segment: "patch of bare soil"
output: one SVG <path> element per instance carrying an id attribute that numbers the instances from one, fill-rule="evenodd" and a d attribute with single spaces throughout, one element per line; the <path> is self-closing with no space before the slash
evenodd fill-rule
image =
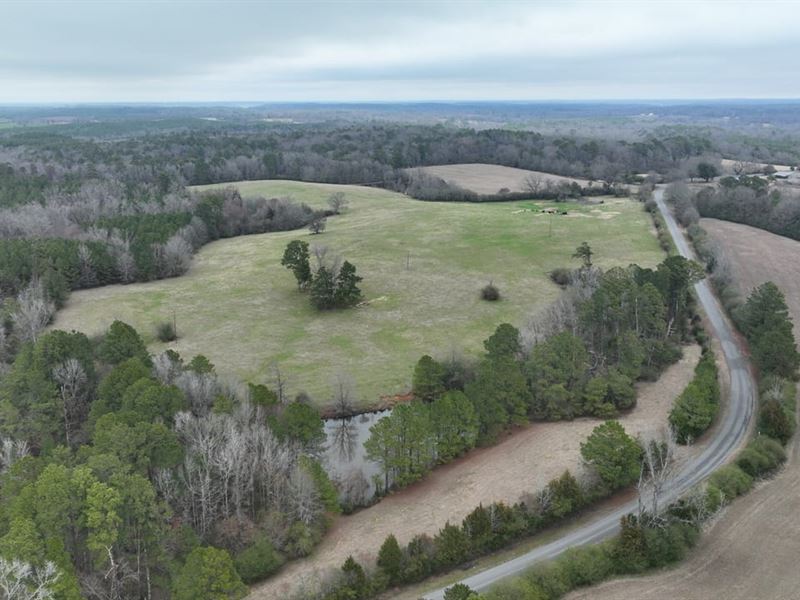
<path id="1" fill-rule="evenodd" d="M 521 192 L 527 190 L 526 181 L 530 176 L 539 180 L 544 187 L 548 181 L 554 184 L 564 182 L 568 183 L 575 181 L 584 186 L 588 185 L 588 181 L 583 179 L 566 177 L 548 173 L 515 168 L 498 165 L 477 163 L 473 164 L 459 164 L 422 167 L 421 170 L 462 188 L 481 194 L 495 194 L 504 188 L 511 192 Z"/>
<path id="2" fill-rule="evenodd" d="M 570 422 L 535 423 L 518 430 L 493 447 L 473 451 L 463 458 L 438 468 L 424 480 L 386 498 L 376 505 L 352 515 L 337 518 L 331 530 L 311 557 L 291 563 L 275 577 L 252 589 L 250 598 L 254 600 L 288 597 L 309 585 L 321 575 L 339 566 L 350 554 L 364 563 L 370 563 L 388 534 L 394 533 L 401 545 L 420 533 L 433 534 L 448 521 L 459 523 L 476 505 L 500 501 L 513 504 L 524 492 L 535 492 L 566 469 L 576 474 L 581 472 L 580 444 L 600 422 L 592 419 L 581 419 Z M 683 359 L 668 369 L 657 382 L 640 384 L 636 409 L 619 419 L 627 431 L 633 435 L 659 431 L 665 424 L 674 399 L 690 381 L 700 354 L 699 346 L 685 347 Z"/>
<path id="3" fill-rule="evenodd" d="M 677 568 L 652 576 L 614 581 L 568 596 L 570 600 L 664 599 L 685 600 L 703 600 L 714 598 L 729 600 L 773 599 L 784 600 L 800 598 L 800 571 L 797 567 L 797 558 L 800 554 L 800 446 L 795 442 L 788 463 L 782 472 L 744 497 L 736 500 L 705 534 L 689 559 Z M 800 324 L 800 242 L 744 225 L 703 218 L 701 224 L 729 255 L 736 280 L 744 293 L 766 281 L 772 281 L 784 291 L 797 335 Z"/>

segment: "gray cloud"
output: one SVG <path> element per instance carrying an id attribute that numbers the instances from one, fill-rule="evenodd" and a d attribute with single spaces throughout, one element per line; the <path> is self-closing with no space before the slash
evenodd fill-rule
<path id="1" fill-rule="evenodd" d="M 706 97 L 800 97 L 800 74 L 794 63 L 800 52 L 800 40 L 793 30 L 800 13 L 799 3 L 689 2 L 220 2 L 26 2 L 4 3 L 0 23 L 0 102 L 67 101 L 355 100 Z"/>

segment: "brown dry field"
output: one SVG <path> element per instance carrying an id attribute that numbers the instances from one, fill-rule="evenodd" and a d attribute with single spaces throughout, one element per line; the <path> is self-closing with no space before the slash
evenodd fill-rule
<path id="1" fill-rule="evenodd" d="M 729 159 L 721 159 L 721 165 L 723 169 L 726 173 L 733 173 L 734 166 L 740 161 Z M 760 169 L 762 169 L 772 163 L 761 163 L 749 161 L 745 161 L 748 165 L 752 165 Z M 772 164 L 775 169 L 779 171 L 789 170 L 791 166 L 787 165 Z"/>
<path id="2" fill-rule="evenodd" d="M 350 516 L 338 517 L 329 532 L 311 557 L 290 563 L 275 577 L 253 588 L 249 597 L 253 600 L 283 598 L 311 588 L 319 576 L 337 567 L 351 554 L 362 563 L 370 563 L 388 534 L 394 533 L 402 545 L 419 533 L 433 534 L 448 521 L 458 522 L 480 503 L 485 505 L 495 501 L 516 502 L 523 493 L 539 491 L 549 481 L 567 469 L 577 474 L 581 472 L 580 444 L 600 422 L 592 419 L 579 419 L 571 422 L 535 423 L 518 430 L 493 447 L 473 451 L 463 458 L 438 468 L 424 480 L 386 498 L 376 505 Z M 637 407 L 619 420 L 631 435 L 659 431 L 665 424 L 674 398 L 689 382 L 700 353 L 698 346 L 685 347 L 683 359 L 668 369 L 657 382 L 639 384 Z"/>
<path id="3" fill-rule="evenodd" d="M 729 257 L 733 272 L 733 277 L 744 298 L 755 287 L 767 281 L 773 281 L 784 292 L 794 324 L 795 336 L 800 340 L 800 242 L 759 229 L 745 225 L 713 219 L 703 218 L 699 224 L 723 247 Z"/>
<path id="4" fill-rule="evenodd" d="M 443 179 L 448 182 L 479 194 L 495 194 L 502 188 L 506 188 L 512 192 L 518 192 L 525 191 L 525 181 L 530 175 L 539 178 L 543 184 L 548 181 L 555 183 L 576 181 L 583 186 L 588 185 L 588 180 L 577 178 L 572 178 L 541 172 L 490 164 L 463 164 L 443 165 L 423 167 L 420 170 Z"/>
<path id="5" fill-rule="evenodd" d="M 787 465 L 774 479 L 760 485 L 756 490 L 736 501 L 713 523 L 687 561 L 676 568 L 651 576 L 613 581 L 569 596 L 569 600 L 615 600 L 640 599 L 703 600 L 715 598 L 730 600 L 776 599 L 785 600 L 800 598 L 800 571 L 797 567 L 797 558 L 800 554 L 800 446 L 795 442 Z M 702 219 L 701 224 L 728 252 L 741 290 L 746 293 L 755 286 L 771 279 L 785 292 L 797 337 L 800 320 L 800 242 L 743 225 L 710 219 Z"/>

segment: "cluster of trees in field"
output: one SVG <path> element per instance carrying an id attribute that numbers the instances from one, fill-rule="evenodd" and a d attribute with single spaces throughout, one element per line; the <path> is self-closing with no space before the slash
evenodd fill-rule
<path id="1" fill-rule="evenodd" d="M 96 341 L 76 332 L 51 331 L 21 345 L 16 359 L 0 382 L 0 574 L 10 572 L 33 584 L 47 575 L 47 598 L 112 600 L 169 597 L 188 600 L 243 597 L 246 583 L 266 577 L 290 558 L 307 555 L 325 531 L 330 515 L 339 511 L 336 491 L 316 457 L 325 438 L 320 414 L 303 397 L 291 402 L 280 387 L 276 391 L 259 384 L 243 388 L 221 381 L 208 359 L 199 355 L 186 362 L 175 351 L 149 356 L 137 331 L 118 321 Z"/>
<path id="2" fill-rule="evenodd" d="M 660 371 L 680 357 L 679 343 L 689 334 L 688 321 L 692 310 L 690 288 L 703 275 L 699 266 L 679 256 L 668 257 L 655 270 L 636 267 L 610 269 L 603 273 L 591 266 L 591 248 L 584 244 L 575 254 L 583 259 L 583 266 L 574 273 L 575 283 L 567 294 L 572 301 L 560 303 L 557 314 L 547 314 L 547 322 L 532 323 L 524 335 L 510 324 L 502 324 L 484 343 L 486 353 L 475 366 L 454 359 L 442 363 L 424 355 L 415 367 L 412 383 L 415 401 L 400 407 L 374 425 L 366 445 L 367 456 L 381 466 L 382 473 L 377 488 L 402 487 L 425 476 L 437 463 L 446 462 L 477 445 L 493 444 L 504 429 L 533 420 L 560 420 L 589 415 L 607 419 L 634 406 L 636 379 L 655 379 Z"/>
<path id="3" fill-rule="evenodd" d="M 361 301 L 362 295 L 358 285 L 362 278 L 358 276 L 354 265 L 346 260 L 342 261 L 341 257 L 331 254 L 326 246 L 314 246 L 312 250 L 316 260 L 316 267 L 311 269 L 309 244 L 301 240 L 293 240 L 287 245 L 280 263 L 291 271 L 297 282 L 299 291 L 308 291 L 311 304 L 318 310 L 352 307 Z"/>

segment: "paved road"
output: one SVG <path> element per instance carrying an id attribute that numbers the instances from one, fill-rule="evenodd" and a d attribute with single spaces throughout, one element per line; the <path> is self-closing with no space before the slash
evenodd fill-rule
<path id="1" fill-rule="evenodd" d="M 730 374 L 730 397 L 722 422 L 718 427 L 715 436 L 700 455 L 688 463 L 667 487 L 662 503 L 667 504 L 689 488 L 706 478 L 717 468 L 729 460 L 747 435 L 754 409 L 756 385 L 746 359 L 740 351 L 735 334 L 716 298 L 706 282 L 702 281 L 695 286 L 698 298 L 722 347 L 723 355 Z M 600 541 L 613 535 L 618 531 L 620 518 L 626 514 L 637 510 L 637 502 L 633 500 L 612 513 L 582 527 L 549 544 L 539 547 L 525 554 L 462 580 L 464 584 L 477 591 L 485 590 L 500 580 L 517 574 L 536 563 L 554 558 L 569 548 Z M 658 188 L 655 193 L 656 201 L 680 254 L 688 258 L 693 258 L 693 253 L 663 200 L 663 188 Z M 424 596 L 429 600 L 443 600 L 444 588 Z"/>

